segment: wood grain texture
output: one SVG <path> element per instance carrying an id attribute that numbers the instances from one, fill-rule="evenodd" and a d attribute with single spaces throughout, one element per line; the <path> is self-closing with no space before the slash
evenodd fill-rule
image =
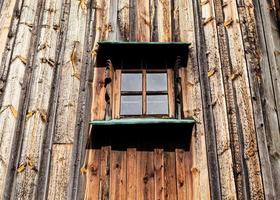
<path id="1" fill-rule="evenodd" d="M 68 184 L 69 174 L 69 164 L 71 159 L 70 155 L 72 150 L 72 145 L 70 144 L 55 144 L 54 146 L 53 144 L 51 163 L 51 170 L 49 182 L 48 197 L 48 199 L 53 200 L 64 199 L 68 198 L 66 193 Z"/>
<path id="2" fill-rule="evenodd" d="M 136 185 L 137 179 L 137 153 L 135 148 L 128 148 L 127 151 L 127 195 L 127 199 L 130 200 L 136 200 L 137 198 L 137 188 L 136 190 L 137 184 Z"/>
<path id="3" fill-rule="evenodd" d="M 29 98 L 29 103 L 25 126 L 25 131 L 23 131 L 24 136 L 22 146 L 20 159 L 20 163 L 24 163 L 28 157 L 37 169 L 38 168 L 40 159 L 41 148 L 48 116 L 47 112 L 49 104 L 52 80 L 53 80 L 53 72 L 55 65 L 56 44 L 58 36 L 58 32 L 53 29 L 58 20 L 59 22 L 62 1 L 54 1 L 48 0 L 45 4 L 42 23 L 44 28 L 41 29 L 38 45 L 38 52 L 34 64 L 36 67 L 33 71 L 33 77 L 31 83 L 31 90 Z M 33 193 L 34 189 L 33 186 L 37 179 L 37 171 L 32 171 L 28 173 L 18 175 L 17 180 L 17 188 L 21 188 L 19 192 L 23 194 Z"/>
<path id="4" fill-rule="evenodd" d="M 205 131 L 203 114 L 202 103 L 200 80 L 197 63 L 196 61 L 197 57 L 196 41 L 195 32 L 196 25 L 194 20 L 195 14 L 193 1 L 189 0 L 188 1 L 180 0 L 179 3 L 179 19 L 186 19 L 184 20 L 179 20 L 180 26 L 180 37 L 181 41 L 186 42 L 191 42 L 188 64 L 186 69 L 181 72 L 183 74 L 182 83 L 183 83 L 182 87 L 185 88 L 182 93 L 183 101 L 183 111 L 184 117 L 193 117 L 197 122 L 195 129 L 192 134 L 191 151 L 192 163 L 191 167 L 192 175 L 193 199 L 210 199 L 210 187 L 208 169 L 208 165 L 206 147 Z"/>
<path id="5" fill-rule="evenodd" d="M 253 111 L 251 99 L 250 86 L 248 79 L 248 74 L 247 67 L 244 55 L 244 48 L 242 39 L 242 35 L 239 23 L 239 19 L 236 2 L 231 2 L 223 8 L 225 18 L 224 21 L 227 30 L 231 61 L 232 65 L 232 74 L 238 74 L 238 76 L 233 79 L 233 85 L 235 90 L 236 96 L 236 102 L 238 105 L 239 121 L 243 139 L 244 145 L 244 150 L 243 154 L 248 171 L 248 185 L 250 182 L 249 194 L 251 198 L 261 199 L 265 197 L 263 197 L 263 190 L 262 179 L 260 175 L 260 167 L 255 130 L 255 126 L 253 116 Z"/>
<path id="6" fill-rule="evenodd" d="M 177 190 L 178 196 L 178 200 L 186 200 L 187 198 L 187 189 L 189 189 L 189 187 L 187 187 L 187 182 L 186 177 L 187 179 L 186 172 L 187 168 L 186 165 L 188 161 L 184 160 L 186 159 L 185 152 L 183 149 L 176 149 L 175 151 L 175 155 L 176 177 Z M 190 177 L 189 177 L 187 178 L 192 178 Z"/>
<path id="7" fill-rule="evenodd" d="M 80 1 L 71 1 L 71 5 L 69 13 L 69 21 L 67 31 L 67 36 L 65 44 L 65 50 L 64 55 L 61 61 L 62 64 L 59 84 L 56 86 L 59 87 L 59 97 L 58 102 L 55 134 L 54 139 L 54 143 L 72 143 L 75 125 L 76 115 L 78 100 L 80 81 L 81 70 L 82 64 L 82 60 L 84 53 L 84 48 L 86 28 L 86 21 L 87 17 L 86 12 L 79 2 Z M 83 1 L 86 6 L 87 0 Z"/>
<path id="8" fill-rule="evenodd" d="M 155 199 L 158 200 L 164 200 L 165 198 L 165 194 L 164 169 L 164 153 L 163 149 L 155 149 L 154 152 L 154 170 L 155 188 Z"/>
<path id="9" fill-rule="evenodd" d="M 86 164 L 87 170 L 86 187 L 84 199 L 87 200 L 98 200 L 99 198 L 99 188 L 100 170 L 100 150 L 87 150 L 89 155 L 89 157 L 87 161 L 87 166 Z"/>
<path id="10" fill-rule="evenodd" d="M 154 188 L 154 177 L 153 152 L 141 151 L 137 151 L 137 170 L 136 174 L 137 178 L 137 200 L 150 200 L 154 199 Z"/>
<path id="11" fill-rule="evenodd" d="M 10 31 L 10 29 L 12 26 L 11 24 L 14 19 L 13 16 L 14 11 L 17 6 L 16 3 L 17 2 L 16 0 L 10 1 L 9 0 L 5 1 L 3 0 L 2 3 L 2 5 L 0 11 L 0 22 L 1 26 L 0 31 L 0 37 L 1 41 L 0 46 L 0 66 L 2 65 L 1 61 L 2 61 L 4 50 L 5 52 L 6 42 L 11 38 L 7 36 Z M 0 68 L 0 72 L 2 71 L 1 69 L 2 67 Z"/>
<path id="12" fill-rule="evenodd" d="M 137 7 L 136 12 L 136 40 L 139 41 L 146 42 L 150 41 L 150 30 L 151 32 L 150 24 L 151 26 L 150 17 L 149 7 L 150 8 L 149 0 L 137 0 L 136 3 Z"/>
<path id="13" fill-rule="evenodd" d="M 164 196 L 166 200 L 176 200 L 178 197 L 176 179 L 176 161 L 175 152 L 164 152 L 164 186 L 165 184 Z"/>
<path id="14" fill-rule="evenodd" d="M 27 64 L 31 64 L 31 60 L 30 53 L 32 52 L 32 48 L 30 49 L 28 48 L 33 46 L 32 33 L 33 28 L 36 24 L 36 20 L 38 19 L 38 13 L 36 12 L 37 4 L 31 1 L 25 1 L 22 8 L 21 13 L 21 17 L 17 29 L 17 33 L 14 40 L 15 43 L 13 52 L 10 58 L 8 69 L 7 82 L 5 86 L 5 92 L 1 98 L 2 99 L 0 111 L 0 131 L 1 143 L 0 147 L 1 155 L 1 161 L 2 159 L 0 170 L 3 175 L 0 181 L 4 189 L 4 179 L 2 178 L 10 177 L 9 184 L 5 184 L 5 185 L 9 192 L 4 192 L 4 195 L 10 196 L 10 186 L 13 182 L 13 177 L 9 176 L 15 172 L 11 168 L 8 172 L 10 175 L 6 174 L 8 169 L 8 163 L 11 159 L 10 157 L 11 153 L 16 154 L 12 157 L 17 157 L 16 153 L 19 152 L 11 149 L 14 148 L 18 149 L 18 145 L 14 145 L 15 141 L 20 141 L 19 138 L 14 138 L 14 134 L 16 129 L 17 123 L 17 119 L 20 113 L 18 113 L 19 108 L 22 107 L 22 93 L 27 92 L 22 88 L 28 84 L 28 80 L 24 79 L 26 72 Z M 10 164 L 17 165 L 16 163 L 12 163 Z M 39 5 L 37 9 L 41 9 Z"/>
<path id="15" fill-rule="evenodd" d="M 213 1 L 208 1 L 208 3 L 201 5 L 202 9 L 202 18 L 205 19 L 203 25 L 206 45 L 206 49 L 208 64 L 209 65 L 208 72 L 209 83 L 211 88 L 211 98 L 213 110 L 214 120 L 216 130 L 217 150 L 219 162 L 220 170 L 221 184 L 223 185 L 222 190 L 222 198 L 237 199 L 236 194 L 234 176 L 232 166 L 233 162 L 232 157 L 232 153 L 230 147 L 230 139 L 228 123 L 227 111 L 225 95 L 222 70 L 219 51 L 217 29 L 216 31 L 215 13 L 213 3 Z"/>
<path id="16" fill-rule="evenodd" d="M 110 199 L 115 200 L 119 200 L 126 199 L 127 193 L 127 180 L 126 182 L 127 176 L 127 171 L 126 152 L 124 151 L 112 151 L 111 155 L 110 170 Z"/>
<path id="17" fill-rule="evenodd" d="M 263 67 L 264 65 L 269 66 L 267 59 L 264 53 L 262 56 L 263 57 L 260 61 L 260 51 L 263 41 L 262 36 L 258 37 L 256 32 L 257 22 L 256 16 L 253 8 L 244 6 L 245 5 L 252 4 L 252 0 L 247 0 L 238 2 L 238 8 L 240 20 L 243 23 L 240 23 L 243 36 L 245 55 L 248 68 L 248 73 L 250 84 L 250 88 L 253 99 L 252 103 L 258 144 L 262 174 L 265 197 L 267 199 L 275 199 L 275 190 L 278 186 L 273 181 L 271 168 L 274 162 L 274 158 L 270 161 L 269 153 L 267 147 L 270 136 L 272 136 L 274 144 L 279 142 L 279 134 L 274 135 L 273 132 L 271 135 L 271 130 L 278 130 L 279 125 L 278 124 L 275 110 L 267 108 L 262 108 L 262 98 L 268 98 L 267 102 L 274 104 L 272 89 L 262 89 L 265 87 L 272 87 L 272 85 L 267 83 L 271 82 L 271 78 L 267 79 L 270 75 L 268 67 Z M 273 124 L 269 124 L 266 129 L 264 125 L 266 122 L 265 116 L 267 116 Z M 275 166 L 274 174 L 275 178 L 280 173 Z M 263 72 L 262 78 L 259 78 Z M 262 41 L 259 44 L 258 40 Z M 274 150 L 278 151 L 276 147 Z"/>
<path id="18" fill-rule="evenodd" d="M 279 196 L 279 181 L 274 177 L 279 177 L 279 156 L 272 156 L 277 152 L 275 144 L 277 143 L 279 134 L 274 136 L 274 133 L 280 132 L 279 127 L 280 129 L 279 123 L 276 121 L 280 119 L 276 109 L 276 101 L 273 89 L 273 83 L 271 71 L 269 67 L 273 61 L 269 61 L 271 60 L 271 43 L 274 38 L 275 37 L 271 37 L 270 30 L 271 23 L 270 21 L 274 19 L 269 17 L 265 11 L 268 7 L 267 2 L 257 1 L 256 6 L 256 21 L 259 35 L 259 39 L 262 59 L 259 60 L 261 69 L 260 73 L 261 81 L 261 91 L 262 105 L 264 117 L 264 125 L 266 132 L 266 137 L 264 138 L 258 137 L 259 140 L 262 139 L 259 143 L 260 151 L 260 155 L 263 163 L 268 163 L 265 165 L 267 170 L 268 176 L 264 177 L 264 184 L 266 192 L 269 198 L 275 198 L 275 196 Z M 273 180 L 268 180 L 265 178 L 269 178 L 269 173 L 272 173 Z M 271 187 L 272 182 L 275 188 Z M 269 182 L 270 186 L 265 186 Z M 268 165 L 271 161 L 271 166 Z M 273 150 L 270 151 L 271 146 Z M 268 157 L 267 154 L 271 154 Z"/>
<path id="19" fill-rule="evenodd" d="M 138 199 L 136 182 L 141 184 L 142 192 L 139 198 L 153 198 L 164 199 L 166 192 L 175 190 L 172 185 L 162 186 L 165 176 L 175 184 L 176 190 L 175 198 L 202 199 L 218 198 L 231 199 L 279 199 L 280 173 L 279 169 L 280 91 L 279 67 L 280 59 L 279 20 L 279 1 L 245 0 L 232 1 L 220 0 L 136 0 L 98 0 L 94 1 L 82 0 L 48 0 L 36 1 L 24 0 L 14 1 L 0 0 L 0 177 L 0 194 L 2 198 L 35 199 L 83 198 L 83 188 L 85 184 L 94 185 L 93 199 L 109 199 L 111 195 L 116 199 L 123 198 L 126 194 L 128 199 Z M 191 147 L 183 158 L 179 152 L 174 156 L 176 182 L 160 168 L 164 153 L 159 150 L 147 155 L 141 151 L 145 163 L 137 162 L 136 149 L 129 149 L 126 153 L 126 161 L 122 156 L 113 154 L 99 165 L 104 180 L 93 176 L 99 182 L 83 182 L 90 172 L 84 174 L 79 171 L 83 163 L 89 116 L 93 119 L 104 119 L 105 113 L 103 66 L 95 66 L 96 56 L 98 52 L 98 42 L 108 40 L 116 41 L 163 42 L 191 42 L 187 67 L 181 70 L 182 83 L 183 117 L 193 117 L 197 122 L 192 134 Z M 126 176 L 120 168 L 114 168 L 111 160 L 118 166 L 127 166 L 127 171 L 132 174 L 140 173 L 141 177 L 129 177 L 126 173 L 127 183 L 120 183 Z M 111 174 L 114 180 L 109 180 L 107 172 L 108 166 L 119 173 Z M 16 172 L 17 167 L 27 165 L 20 174 Z M 119 105 L 113 104 L 113 110 L 119 110 Z M 182 171 L 183 160 L 185 160 L 186 171 Z M 186 187 L 179 188 L 185 178 Z M 114 94 L 112 99 L 119 99 L 118 95 Z M 99 158 L 91 158 L 99 161 L 102 157 L 100 152 Z M 112 116 L 119 118 L 116 111 Z M 94 102 L 90 108 L 91 96 Z M 169 168 L 170 174 L 174 173 L 173 169 Z"/>
<path id="20" fill-rule="evenodd" d="M 100 197 L 98 197 L 102 200 L 109 200 L 110 198 L 110 174 L 111 150 L 111 146 L 101 147 L 100 158 L 100 182 L 99 193 Z"/>

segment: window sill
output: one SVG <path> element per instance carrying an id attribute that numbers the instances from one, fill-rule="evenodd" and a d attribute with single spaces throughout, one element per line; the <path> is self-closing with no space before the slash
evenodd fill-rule
<path id="1" fill-rule="evenodd" d="M 95 120 L 90 122 L 91 125 L 96 126 L 110 126 L 129 125 L 147 125 L 158 124 L 177 125 L 193 125 L 195 124 L 195 120 L 193 119 L 166 119 L 148 118 L 124 118 L 122 119 L 104 120 Z"/>

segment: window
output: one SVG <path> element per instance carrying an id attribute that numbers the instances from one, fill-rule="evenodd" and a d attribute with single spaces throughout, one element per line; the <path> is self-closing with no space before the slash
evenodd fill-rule
<path id="1" fill-rule="evenodd" d="M 168 99 L 168 86 L 167 71 L 149 71 L 145 70 L 133 72 L 134 71 L 127 71 L 123 70 L 121 74 L 121 89 L 120 116 L 146 116 L 157 115 L 164 116 L 168 117 L 169 112 Z"/>
<path id="2" fill-rule="evenodd" d="M 105 106 L 101 98 L 96 100 L 95 108 L 93 108 L 94 114 L 100 118 L 104 117 L 104 113 L 101 108 L 105 108 L 105 119 L 136 118 L 182 118 L 182 101 L 181 80 L 180 73 L 186 65 L 188 48 L 189 44 L 185 43 L 149 43 L 127 42 L 101 42 L 98 50 L 97 59 L 97 66 L 103 72 L 95 72 L 103 74 L 98 83 L 101 87 L 95 92 L 101 95 L 105 91 Z M 102 80 L 104 80 L 105 86 L 102 90 Z M 104 79 L 104 72 L 102 69 L 106 71 Z"/>
<path id="3" fill-rule="evenodd" d="M 174 118 L 175 107 L 174 102 L 175 101 L 174 94 L 174 74 L 173 69 L 165 67 L 147 67 L 143 68 L 139 66 L 134 68 L 123 65 L 123 66 L 119 68 L 115 68 L 114 73 L 113 84 L 113 95 L 112 118 L 147 118 L 151 117 L 162 118 Z"/>

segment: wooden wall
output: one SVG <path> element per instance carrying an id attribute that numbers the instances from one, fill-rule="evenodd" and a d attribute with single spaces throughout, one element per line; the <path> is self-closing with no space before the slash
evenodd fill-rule
<path id="1" fill-rule="evenodd" d="M 67 199 L 79 199 L 83 193 L 87 170 L 84 166 L 86 141 L 88 137 L 92 94 L 92 84 L 95 80 L 93 68 L 98 47 L 96 42 L 105 40 L 122 41 L 178 41 L 191 42 L 189 63 L 186 70 L 187 76 L 184 87 L 186 104 L 183 109 L 186 116 L 194 117 L 197 121 L 192 141 L 193 162 L 191 168 L 194 179 L 194 199 L 280 199 L 280 193 L 280 68 L 279 15 L 279 1 L 275 0 L 86 0 L 0 0 L 0 159 L 0 194 L 3 199 Z"/>

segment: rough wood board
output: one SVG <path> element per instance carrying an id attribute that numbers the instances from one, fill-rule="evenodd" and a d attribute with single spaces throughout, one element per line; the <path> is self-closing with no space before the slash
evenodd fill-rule
<path id="1" fill-rule="evenodd" d="M 155 199 L 158 200 L 164 200 L 165 189 L 164 184 L 164 153 L 163 149 L 155 149 L 154 152 L 154 170 L 155 188 Z"/>
<path id="2" fill-rule="evenodd" d="M 127 149 L 127 199 L 130 200 L 136 200 L 137 198 L 137 187 L 136 183 L 137 177 L 137 154 L 136 149 L 132 148 L 128 148 L 130 149 Z"/>
<path id="3" fill-rule="evenodd" d="M 178 196 L 177 192 L 176 177 L 176 163 L 175 152 L 164 152 L 164 179 L 165 181 L 164 185 L 165 189 L 164 193 L 165 192 L 164 196 L 166 200 L 176 200 Z"/>
<path id="4" fill-rule="evenodd" d="M 91 118 L 95 120 L 103 120 L 105 117 L 105 94 L 105 68 L 99 68 L 99 67 L 94 69 L 93 92 L 93 97 L 91 110 L 92 114 L 90 115 L 92 116 Z"/>
<path id="5" fill-rule="evenodd" d="M 71 1 L 71 5 L 69 15 L 69 22 L 67 32 L 67 36 L 65 46 L 65 50 L 63 60 L 59 61 L 62 63 L 61 78 L 59 84 L 55 87 L 59 87 L 59 95 L 57 113 L 56 126 L 54 139 L 54 143 L 72 143 L 75 128 L 75 124 L 77 108 L 79 92 L 80 82 L 80 76 L 82 64 L 82 60 L 84 53 L 84 47 L 86 28 L 86 10 L 83 9 L 79 1 Z M 87 4 L 87 0 L 82 2 Z"/>
<path id="6" fill-rule="evenodd" d="M 29 99 L 28 98 L 29 103 L 25 127 L 20 159 L 20 163 L 24 163 L 28 157 L 34 165 L 38 169 L 40 158 L 41 149 L 48 115 L 47 111 L 49 105 L 51 86 L 53 78 L 53 72 L 56 49 L 56 44 L 58 33 L 53 28 L 55 20 L 56 22 L 60 17 L 60 12 L 62 4 L 62 1 L 48 0 L 45 5 L 43 16 L 42 27 L 39 39 L 38 49 L 38 53 L 34 64 L 36 67 L 33 72 L 33 77 L 31 83 L 31 93 Z M 18 175 L 16 186 L 18 189 L 19 195 L 23 197 L 33 194 L 34 190 L 35 182 L 37 179 L 37 174 L 35 171 L 27 174 Z"/>
<path id="7" fill-rule="evenodd" d="M 31 40 L 31 33 L 32 27 L 34 23 L 37 2 L 29 1 L 25 1 L 24 6 L 21 12 L 21 17 L 17 32 L 13 54 L 11 58 L 11 62 L 8 67 L 9 67 L 9 72 L 7 80 L 7 83 L 3 97 L 3 101 L 0 110 L 0 135 L 1 139 L 0 144 L 0 152 L 2 163 L 1 161 L 0 171 L 1 177 L 0 181 L 0 185 L 4 185 L 7 167 L 11 151 L 11 147 L 16 123 L 18 106 L 19 106 L 21 94 L 21 85 L 23 81 L 24 74 L 27 61 L 27 56 L 29 52 L 29 47 Z"/>
<path id="8" fill-rule="evenodd" d="M 151 200 L 153 199 L 155 194 L 154 193 L 154 175 L 153 156 L 153 152 L 141 151 L 137 151 L 137 174 L 136 172 L 137 180 L 137 200 Z"/>
<path id="9" fill-rule="evenodd" d="M 171 35 L 172 31 L 171 20 L 171 14 L 172 16 L 171 9 L 171 1 L 167 0 L 156 0 L 157 2 L 157 16 L 158 34 L 158 40 L 161 42 L 167 42 L 171 41 L 172 36 Z"/>
<path id="10" fill-rule="evenodd" d="M 100 180 L 99 195 L 99 199 L 104 200 L 109 200 L 110 198 L 110 190 L 109 192 L 110 186 L 110 164 L 111 150 L 111 146 L 101 147 L 100 167 Z"/>
<path id="11" fill-rule="evenodd" d="M 247 68 L 244 56 L 244 49 L 240 27 L 239 23 L 239 17 L 237 11 L 237 7 L 236 2 L 230 1 L 228 5 L 224 7 L 225 24 L 227 28 L 227 32 L 231 59 L 233 73 L 241 74 L 233 80 L 233 84 L 235 89 L 237 100 L 238 107 L 238 111 L 240 116 L 239 122 L 241 126 L 243 135 L 244 149 L 244 158 L 245 158 L 248 171 L 248 177 L 250 185 L 250 197 L 256 199 L 263 199 L 263 189 L 262 180 L 260 172 L 260 167 L 255 130 L 254 124 L 252 102 L 251 103 L 250 85 L 249 85 Z"/>
<path id="12" fill-rule="evenodd" d="M 130 5 L 129 0 L 119 0 L 118 5 L 118 15 L 117 19 L 118 19 L 117 23 L 119 28 L 120 34 L 120 40 L 128 41 L 129 39 L 129 17 Z"/>
<path id="13" fill-rule="evenodd" d="M 48 199 L 49 200 L 51 200 L 66 199 L 67 195 L 66 193 L 69 175 L 69 165 L 71 157 L 70 157 L 72 149 L 72 145 L 70 144 L 54 144 L 52 148 L 51 167 L 51 172 L 49 178 Z"/>
<path id="14" fill-rule="evenodd" d="M 211 90 L 211 95 L 214 120 L 216 131 L 217 146 L 217 150 L 220 168 L 220 174 L 222 189 L 222 198 L 237 199 L 234 179 L 233 170 L 231 166 L 233 165 L 232 156 L 230 145 L 229 129 L 228 124 L 227 112 L 225 95 L 223 81 L 223 76 L 221 67 L 216 26 L 215 19 L 215 13 L 213 5 L 214 2 L 210 0 L 208 3 L 201 5 L 202 9 L 202 18 L 205 19 L 204 24 L 204 34 L 205 36 L 207 57 L 209 66 L 208 71 L 208 76 L 210 84 Z"/>
<path id="15" fill-rule="evenodd" d="M 260 60 L 261 68 L 261 72 L 263 88 L 262 93 L 262 101 L 265 120 L 266 137 L 267 141 L 267 147 L 270 155 L 269 157 L 271 164 L 271 168 L 273 179 L 275 191 L 275 196 L 280 196 L 279 190 L 276 189 L 280 187 L 280 182 L 278 177 L 280 176 L 279 159 L 279 150 L 279 132 L 280 128 L 279 119 L 280 121 L 279 112 L 279 105 L 277 109 L 277 104 L 276 99 L 279 103 L 279 98 L 277 98 L 274 90 L 275 86 L 273 78 L 276 75 L 272 68 L 275 67 L 275 60 L 274 56 L 279 56 L 276 51 L 273 56 L 273 51 L 278 50 L 275 47 L 274 41 L 278 39 L 279 43 L 279 33 L 278 37 L 272 34 L 273 23 L 274 19 L 266 12 L 271 6 L 268 1 L 258 1 L 256 6 L 257 14 L 256 18 L 259 32 L 260 32 L 260 39 L 261 51 L 262 59 Z M 273 188 L 271 186 L 264 189 L 266 190 L 270 190 Z"/>
<path id="16" fill-rule="evenodd" d="M 87 178 L 86 179 L 86 187 L 84 200 L 98 200 L 99 196 L 99 188 L 100 170 L 100 150 L 87 150 L 87 152 L 89 155 L 89 156 L 86 167 L 87 172 L 86 173 Z"/>
<path id="17" fill-rule="evenodd" d="M 201 93 L 200 80 L 197 67 L 195 63 L 196 55 L 197 53 L 195 47 L 196 46 L 194 17 L 193 2 L 192 0 L 185 1 L 183 0 L 179 0 L 179 9 L 180 37 L 182 42 L 192 42 L 189 51 L 189 57 L 187 69 L 182 73 L 185 73 L 186 78 L 182 87 L 185 88 L 183 95 L 183 107 L 184 117 L 193 117 L 197 122 L 197 123 L 192 134 L 191 152 L 192 156 L 192 177 L 193 199 L 210 199 L 210 190 L 209 181 L 207 156 L 205 138 L 204 122 L 203 117 L 201 97 Z M 193 95 L 186 95 L 191 94 Z"/>
<path id="18" fill-rule="evenodd" d="M 186 177 L 187 179 L 186 172 L 187 168 L 186 165 L 187 163 L 184 149 L 177 149 L 175 150 L 176 172 L 176 182 L 177 186 L 178 200 L 187 200 L 187 182 Z M 191 178 L 190 176 L 189 178 Z"/>
<path id="19" fill-rule="evenodd" d="M 0 31 L 0 42 L 1 40 L 0 47 L 0 66 L 2 65 L 1 60 L 2 62 L 2 58 L 6 45 L 6 41 L 9 40 L 8 35 L 10 28 L 13 16 L 14 9 L 16 5 L 16 0 L 3 0 L 2 4 L 3 4 L 2 8 L 0 10 L 0 25 L 1 23 Z M 1 73 L 1 69 L 0 67 L 0 71 Z"/>
<path id="20" fill-rule="evenodd" d="M 149 0 L 136 0 L 137 7 L 136 14 L 136 39 L 137 41 L 146 42 L 150 41 L 150 24 L 151 26 L 150 18 L 149 5 L 150 7 Z"/>
<path id="21" fill-rule="evenodd" d="M 110 199 L 115 200 L 119 200 L 126 199 L 127 193 L 127 180 L 126 182 L 127 176 L 126 155 L 126 151 L 115 151 L 115 150 L 111 152 L 110 173 Z M 129 177 L 133 174 L 128 174 Z"/>
<path id="22" fill-rule="evenodd" d="M 256 8 L 251 6 L 243 6 L 253 4 L 251 0 L 246 0 L 238 2 L 239 17 L 240 18 L 243 37 L 246 60 L 247 62 L 249 79 L 251 87 L 250 87 L 253 99 L 253 107 L 256 130 L 260 159 L 264 189 L 266 199 L 272 199 L 276 198 L 275 193 L 277 187 L 274 183 L 273 177 L 271 168 L 274 157 L 271 162 L 268 150 L 268 142 L 272 135 L 274 144 L 279 143 L 279 134 L 273 134 L 277 129 L 279 133 L 279 125 L 277 119 L 277 113 L 275 109 L 271 109 L 271 105 L 275 108 L 273 91 L 271 81 L 270 69 L 266 53 L 262 51 L 265 49 L 263 34 L 257 34 L 257 27 L 260 31 L 262 26 L 258 24 L 260 14 L 258 4 L 256 3 Z M 279 167 L 275 167 L 273 171 L 274 173 L 274 177 L 279 177 Z M 263 107 L 262 103 L 263 98 L 267 102 Z M 270 149 L 274 149 L 272 146 Z"/>

